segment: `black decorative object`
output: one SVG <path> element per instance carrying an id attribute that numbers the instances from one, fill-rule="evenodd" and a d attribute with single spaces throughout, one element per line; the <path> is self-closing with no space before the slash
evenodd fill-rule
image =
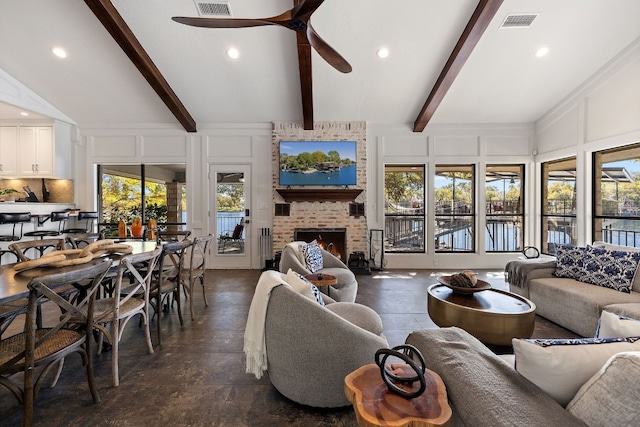
<path id="1" fill-rule="evenodd" d="M 539 251 L 536 247 L 532 246 L 526 246 L 522 251 L 524 255 L 527 259 L 537 258 L 541 255 Z"/>
<path id="2" fill-rule="evenodd" d="M 379 367 L 382 379 L 390 391 L 403 397 L 409 399 L 417 397 L 424 393 L 426 387 L 426 383 L 424 373 L 426 367 L 424 358 L 421 354 L 418 349 L 411 345 L 406 344 L 387 349 L 381 349 L 376 352 L 375 357 L 375 362 Z M 393 365 L 390 367 L 385 364 L 389 356 L 398 358 L 410 366 L 416 375 L 408 376 L 400 376 L 395 374 L 392 370 Z M 396 383 L 407 384 L 413 383 L 418 380 L 420 384 L 418 390 L 411 392 L 397 385 Z M 421 365 L 420 367 L 415 363 L 414 358 L 418 359 Z"/>

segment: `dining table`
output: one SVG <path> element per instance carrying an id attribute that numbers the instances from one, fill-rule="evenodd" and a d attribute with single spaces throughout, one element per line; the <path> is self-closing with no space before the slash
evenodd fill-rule
<path id="1" fill-rule="evenodd" d="M 105 259 L 111 259 L 112 263 L 111 269 L 117 269 L 121 256 L 112 254 L 105 257 L 97 257 L 87 263 L 61 267 L 43 266 L 17 272 L 14 268 L 15 264 L 8 264 L 0 266 L 0 305 L 7 304 L 20 299 L 28 297 L 29 293 L 28 284 L 34 278 L 49 274 L 66 272 L 85 267 L 89 265 L 100 263 Z M 159 244 L 155 241 L 127 241 L 121 242 L 132 247 L 132 253 L 136 254 L 154 250 Z"/>

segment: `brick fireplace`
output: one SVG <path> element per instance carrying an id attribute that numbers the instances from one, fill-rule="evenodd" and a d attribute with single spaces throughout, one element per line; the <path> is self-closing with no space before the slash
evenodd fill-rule
<path id="1" fill-rule="evenodd" d="M 347 248 L 346 244 L 347 228 L 295 228 L 293 239 L 296 241 L 312 242 L 314 240 L 318 241 L 319 246 L 326 250 L 346 263 L 347 257 Z"/>
<path id="2" fill-rule="evenodd" d="M 366 146 L 366 122 L 314 122 L 314 130 L 304 130 L 301 122 L 274 122 L 272 136 L 272 174 L 273 210 L 273 252 L 280 251 L 284 245 L 294 240 L 302 240 L 311 241 L 318 238 L 317 229 L 344 230 L 344 243 L 331 240 L 325 244 L 333 243 L 334 250 L 338 250 L 342 261 L 346 263 L 350 252 L 359 251 L 368 253 L 368 236 L 366 216 L 350 216 L 350 202 L 362 203 L 366 205 L 366 169 L 367 165 Z M 286 188 L 279 185 L 279 145 L 281 141 L 341 141 L 356 141 L 357 171 L 357 185 L 349 188 L 363 190 L 354 200 L 312 200 L 287 202 L 276 190 Z M 296 230 L 313 228 L 314 232 L 307 238 L 296 238 Z M 283 204 L 287 205 L 286 214 L 277 214 L 283 211 L 275 206 Z M 302 189 L 317 190 L 319 187 L 299 187 Z M 342 191 L 344 188 L 332 187 L 332 191 Z M 323 233 L 323 240 L 327 239 Z"/>

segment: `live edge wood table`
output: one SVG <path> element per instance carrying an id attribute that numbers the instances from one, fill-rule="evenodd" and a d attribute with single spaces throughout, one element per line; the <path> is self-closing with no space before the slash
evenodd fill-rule
<path id="1" fill-rule="evenodd" d="M 345 395 L 353 405 L 359 427 L 419 427 L 448 426 L 452 412 L 447 400 L 446 387 L 438 374 L 427 369 L 425 372 L 426 388 L 423 394 L 415 398 L 407 399 L 391 392 L 382 380 L 379 368 L 376 364 L 368 364 L 354 371 L 345 377 Z M 408 369 L 407 375 L 415 375 L 408 365 L 398 364 L 400 365 L 391 365 L 395 368 Z M 419 384 L 415 383 L 413 387 L 417 390 Z"/>
<path id="2" fill-rule="evenodd" d="M 512 338 L 528 338 L 533 334 L 535 317 L 535 303 L 521 296 L 507 291 L 496 289 L 491 289 L 471 294 L 459 294 L 442 284 L 436 284 L 428 288 L 428 314 L 435 324 L 441 327 L 457 326 L 465 330 L 486 344 L 506 346 L 511 345 Z"/>

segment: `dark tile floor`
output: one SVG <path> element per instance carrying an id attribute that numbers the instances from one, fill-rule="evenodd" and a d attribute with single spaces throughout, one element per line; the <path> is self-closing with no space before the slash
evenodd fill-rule
<path id="1" fill-rule="evenodd" d="M 259 380 L 244 372 L 243 337 L 245 322 L 256 282 L 260 274 L 258 270 L 209 270 L 205 281 L 210 306 L 205 308 L 200 293 L 196 300 L 196 318 L 193 323 L 186 313 L 186 325 L 181 328 L 176 313 L 163 314 L 163 347 L 156 347 L 154 354 L 147 354 L 142 331 L 135 322 L 130 322 L 121 343 L 120 366 L 120 387 L 111 387 L 110 370 L 111 353 L 104 353 L 96 358 L 96 378 L 102 403 L 93 404 L 89 393 L 84 369 L 77 355 L 69 357 L 58 385 L 52 389 L 43 387 L 36 402 L 35 425 L 52 426 L 150 426 L 163 425 L 208 426 L 356 426 L 355 416 L 351 408 L 321 410 L 298 405 L 281 396 L 271 385 L 267 375 Z M 358 276 L 359 286 L 357 302 L 370 306 L 380 314 L 390 346 L 400 345 L 409 333 L 416 329 L 436 327 L 426 312 L 426 290 L 442 272 L 429 270 L 394 270 Z M 0 426 L 16 426 L 21 424 L 22 408 L 4 387 L 0 387 Z M 576 335 L 538 317 L 534 337 L 572 337 Z M 507 288 L 501 271 L 481 271 L 479 277 L 490 282 L 494 287 Z"/>

